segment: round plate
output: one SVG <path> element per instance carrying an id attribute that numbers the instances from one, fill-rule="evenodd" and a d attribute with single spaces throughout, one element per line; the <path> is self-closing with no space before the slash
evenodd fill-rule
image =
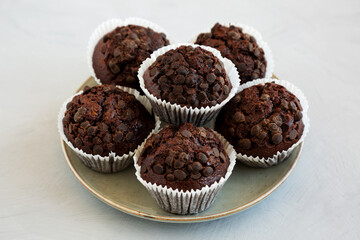
<path id="1" fill-rule="evenodd" d="M 278 165 L 265 169 L 247 167 L 237 162 L 232 174 L 216 198 L 213 205 L 208 209 L 201 213 L 193 215 L 175 215 L 162 210 L 144 187 L 137 180 L 135 174 L 135 169 L 131 166 L 125 170 L 114 174 L 104 174 L 96 172 L 86 167 L 71 149 L 61 140 L 62 147 L 67 163 L 77 179 L 93 194 L 101 200 L 113 207 L 126 213 L 146 219 L 165 222 L 200 222 L 213 220 L 228 216 L 246 209 L 256 204 L 268 196 L 280 186 L 284 182 L 294 169 L 300 157 L 304 143 L 299 144 L 285 161 Z M 85 85 L 92 86 L 97 85 L 93 78 L 89 78 L 78 90 L 82 89 Z"/>

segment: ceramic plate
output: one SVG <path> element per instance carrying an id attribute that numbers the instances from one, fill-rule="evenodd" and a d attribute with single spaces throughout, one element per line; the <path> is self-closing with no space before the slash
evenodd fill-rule
<path id="1" fill-rule="evenodd" d="M 61 140 L 62 147 L 67 162 L 74 175 L 84 186 L 88 190 L 102 201 L 119 210 L 132 215 L 143 218 L 156 221 L 181 223 L 184 222 L 197 222 L 208 221 L 226 217 L 244 210 L 256 204 L 268 196 L 280 186 L 284 182 L 294 169 L 300 157 L 303 146 L 303 143 L 296 147 L 292 154 L 285 161 L 278 165 L 267 169 L 253 168 L 247 167 L 237 162 L 232 174 L 222 189 L 217 196 L 212 206 L 204 212 L 194 215 L 188 215 L 184 216 L 171 214 L 161 209 L 151 197 L 147 190 L 137 180 L 135 174 L 135 168 L 131 166 L 125 170 L 114 174 L 104 174 L 93 171 L 85 166 L 70 148 Z M 78 90 L 82 89 L 85 85 L 92 86 L 97 85 L 93 78 L 89 78 Z"/>

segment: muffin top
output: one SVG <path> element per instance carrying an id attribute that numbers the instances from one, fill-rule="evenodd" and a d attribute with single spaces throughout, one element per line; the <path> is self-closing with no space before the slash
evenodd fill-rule
<path id="1" fill-rule="evenodd" d="M 175 103 L 184 106 L 201 108 L 199 107 L 213 106 L 223 101 L 228 96 L 232 86 L 226 73 L 222 62 L 210 52 L 199 47 L 185 46 L 180 46 L 179 48 L 171 50 L 160 56 L 156 60 L 144 73 L 144 81 L 146 89 L 157 98 L 168 101 L 173 104 Z"/>
<path id="2" fill-rule="evenodd" d="M 231 25 L 228 27 L 216 23 L 212 28 L 210 33 L 201 33 L 197 38 L 196 43 L 203 45 L 210 46 L 219 50 L 223 56 L 231 60 L 235 65 L 240 75 L 241 81 L 243 83 L 259 78 L 263 78 L 265 75 L 267 63 L 265 58 L 263 49 L 259 47 L 254 37 L 248 34 L 243 32 L 241 28 Z"/>
<path id="3" fill-rule="evenodd" d="M 143 61 L 150 56 L 152 52 L 160 48 L 169 44 L 164 33 L 158 33 L 149 28 L 135 25 L 127 25 L 129 26 L 118 27 L 111 32 L 107 34 L 101 39 L 99 41 L 95 48 L 93 55 L 93 66 L 96 76 L 100 79 L 102 83 L 107 84 L 119 85 L 131 87 L 140 90 L 139 82 L 137 76 L 138 69 Z"/>
<path id="4" fill-rule="evenodd" d="M 215 129 L 225 137 L 234 147 L 238 153 L 254 156 L 264 157 L 266 158 L 271 157 L 279 151 L 286 150 L 299 140 L 302 135 L 304 129 L 304 125 L 302 119 L 302 107 L 297 97 L 290 92 L 283 86 L 273 83 L 267 83 L 264 85 L 256 85 L 243 90 L 239 93 L 222 109 L 216 122 Z"/>
<path id="5" fill-rule="evenodd" d="M 140 172 L 141 178 L 148 182 L 177 189 L 185 191 L 193 189 L 199 189 L 218 181 L 225 176 L 230 162 L 229 158 L 224 149 L 222 144 L 217 136 L 211 129 L 204 127 L 196 127 L 190 123 L 186 123 L 181 126 L 168 125 L 158 133 L 153 135 L 148 139 L 138 160 L 138 164 L 141 168 Z"/>
<path id="6" fill-rule="evenodd" d="M 155 126 L 154 119 L 145 108 L 133 95 L 123 91 L 116 87 L 111 85 L 103 85 L 90 88 L 86 86 L 83 93 L 74 97 L 67 105 L 65 114 L 63 120 L 64 133 L 68 140 L 76 147 L 87 153 L 95 155 L 106 156 L 111 152 L 121 155 L 125 154 L 136 149 L 137 146 L 142 143 Z"/>

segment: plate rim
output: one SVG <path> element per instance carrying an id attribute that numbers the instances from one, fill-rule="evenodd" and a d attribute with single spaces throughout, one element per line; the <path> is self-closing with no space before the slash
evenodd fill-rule
<path id="1" fill-rule="evenodd" d="M 215 214 L 200 216 L 194 215 L 190 215 L 186 217 L 177 215 L 171 216 L 165 216 L 145 213 L 125 206 L 117 203 L 107 198 L 90 186 L 79 174 L 71 162 L 66 148 L 66 144 L 60 137 L 61 145 L 64 156 L 66 160 L 67 164 L 74 175 L 81 184 L 90 192 L 96 197 L 105 203 L 114 208 L 128 214 L 145 219 L 150 220 L 161 222 L 183 223 L 204 222 L 218 219 L 226 217 L 238 213 L 247 209 L 263 200 L 281 186 L 284 181 L 288 178 L 295 168 L 299 160 L 302 153 L 303 149 L 304 142 L 302 142 L 295 148 L 300 148 L 294 161 L 291 165 L 289 169 L 272 188 L 262 194 L 258 197 L 247 203 L 238 207 Z M 81 85 L 76 91 L 77 92 L 82 89 L 83 85 L 93 77 L 88 77 Z"/>

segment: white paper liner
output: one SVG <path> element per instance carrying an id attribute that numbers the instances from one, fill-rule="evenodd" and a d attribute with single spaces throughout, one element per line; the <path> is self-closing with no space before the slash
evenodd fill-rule
<path id="1" fill-rule="evenodd" d="M 108 33 L 112 31 L 117 27 L 120 27 L 130 25 L 136 25 L 152 29 L 153 31 L 166 34 L 166 38 L 168 39 L 170 44 L 174 43 L 174 42 L 167 32 L 162 28 L 154 23 L 144 19 L 138 18 L 128 18 L 124 20 L 118 19 L 110 19 L 100 24 L 93 32 L 90 38 L 88 45 L 87 55 L 88 65 L 91 75 L 98 84 L 101 85 L 101 81 L 96 76 L 95 72 L 93 68 L 93 63 L 92 58 L 95 47 L 101 38 Z"/>
<path id="2" fill-rule="evenodd" d="M 114 152 L 110 152 L 109 156 L 104 157 L 99 155 L 95 155 L 87 153 L 80 149 L 73 146 L 73 145 L 67 138 L 64 133 L 62 121 L 66 111 L 66 106 L 74 97 L 83 93 L 83 91 L 80 91 L 65 101 L 62 106 L 59 113 L 58 118 L 58 130 L 62 139 L 76 154 L 83 162 L 86 166 L 96 171 L 104 173 L 114 173 L 122 170 L 128 167 L 132 162 L 132 158 L 136 150 L 130 152 L 121 156 L 116 155 Z M 152 108 L 150 103 L 146 97 L 141 95 L 137 90 L 128 87 L 116 86 L 119 88 L 135 96 L 136 99 L 145 107 L 147 111 L 155 117 L 155 128 L 151 131 L 149 135 L 161 128 L 160 127 L 161 121 L 157 116 L 152 114 Z M 139 148 L 141 144 L 137 148 Z"/>
<path id="3" fill-rule="evenodd" d="M 231 25 L 242 28 L 243 32 L 248 34 L 252 36 L 256 39 L 257 45 L 264 50 L 264 56 L 267 62 L 266 70 L 264 78 L 272 78 L 272 77 L 274 70 L 274 62 L 271 49 L 270 48 L 268 44 L 264 41 L 260 32 L 252 27 L 244 24 L 238 23 L 219 23 L 222 25 L 228 27 Z M 195 43 L 199 34 L 201 33 L 205 33 L 210 32 L 211 29 L 207 29 L 203 31 L 202 31 L 196 36 L 192 38 L 191 37 L 190 43 Z M 241 75 L 240 73 L 240 77 L 241 79 Z"/>
<path id="4" fill-rule="evenodd" d="M 238 72 L 234 64 L 230 60 L 223 58 L 218 50 L 210 47 L 187 43 L 183 44 L 175 44 L 163 47 L 152 53 L 150 57 L 145 60 L 140 67 L 138 73 L 138 77 L 140 81 L 140 86 L 143 91 L 150 101 L 156 114 L 160 117 L 161 120 L 172 124 L 179 125 L 186 122 L 189 122 L 197 126 L 203 125 L 212 119 L 221 109 L 236 93 L 240 83 Z M 172 104 L 164 100 L 157 98 L 146 89 L 143 76 L 145 71 L 155 62 L 157 58 L 170 50 L 177 48 L 181 46 L 185 46 L 200 47 L 212 53 L 223 63 L 226 72 L 232 85 L 229 95 L 221 103 L 211 107 L 207 106 L 207 107 L 196 108 L 184 106 L 183 107 L 178 104 Z"/>
<path id="5" fill-rule="evenodd" d="M 137 163 L 146 141 L 136 150 L 134 157 L 134 165 L 136 170 L 135 174 L 137 178 L 145 188 L 149 191 L 150 195 L 154 198 L 160 207 L 169 212 L 182 215 L 195 214 L 203 211 L 210 207 L 216 196 L 230 176 L 236 163 L 236 153 L 232 145 L 220 134 L 213 130 L 214 132 L 219 138 L 223 146 L 225 151 L 229 157 L 230 162 L 226 174 L 219 181 L 212 184 L 196 190 L 186 191 L 175 189 L 170 188 L 148 182 L 147 182 L 141 178 L 140 169 L 141 168 Z M 152 137 L 150 134 L 148 138 Z"/>
<path id="6" fill-rule="evenodd" d="M 249 166 L 266 168 L 277 164 L 281 162 L 288 157 L 297 146 L 304 141 L 310 127 L 310 120 L 308 116 L 308 111 L 309 105 L 307 100 L 305 96 L 301 90 L 290 82 L 284 80 L 280 80 L 268 78 L 267 79 L 259 79 L 248 82 L 240 85 L 238 92 L 240 92 L 247 88 L 260 84 L 264 85 L 266 83 L 271 82 L 275 82 L 275 83 L 285 87 L 288 91 L 292 93 L 298 98 L 303 109 L 302 113 L 303 115 L 302 120 L 304 124 L 304 129 L 301 138 L 288 149 L 287 150 L 279 151 L 271 158 L 264 158 L 249 156 L 245 154 L 237 153 L 237 159 L 241 162 Z"/>

